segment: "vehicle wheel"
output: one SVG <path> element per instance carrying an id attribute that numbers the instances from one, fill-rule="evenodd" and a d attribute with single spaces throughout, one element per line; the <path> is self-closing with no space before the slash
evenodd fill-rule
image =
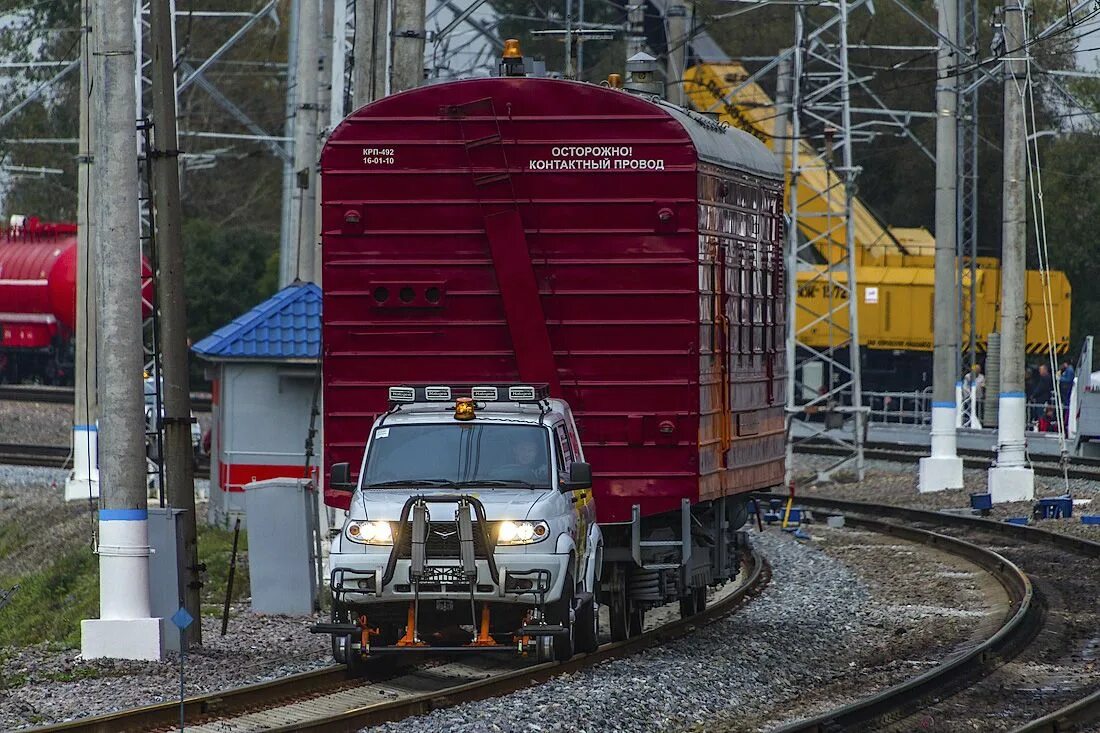
<path id="1" fill-rule="evenodd" d="M 346 659 L 344 652 L 345 647 L 338 636 L 334 635 L 331 638 L 331 647 L 334 660 L 338 663 L 345 663 Z M 347 613 L 342 605 L 334 600 L 330 609 L 330 622 L 335 623 L 346 623 Z"/>
<path id="2" fill-rule="evenodd" d="M 564 581 L 562 595 L 558 601 L 552 604 L 548 620 L 551 624 L 565 626 L 569 631 L 568 635 L 553 636 L 553 647 L 555 661 L 566 661 L 574 655 L 576 626 L 574 620 L 573 605 L 575 589 L 575 585 L 571 574 L 566 574 Z"/>
<path id="3" fill-rule="evenodd" d="M 591 653 L 599 647 L 599 616 L 594 599 L 576 610 L 576 629 L 575 634 L 577 651 L 585 653 Z"/>
<path id="4" fill-rule="evenodd" d="M 631 635 L 630 608 L 626 578 L 626 567 L 620 563 L 611 566 L 611 573 L 609 581 L 610 589 L 607 595 L 606 600 L 609 612 L 611 637 L 613 641 L 621 641 L 626 639 Z"/>
<path id="5" fill-rule="evenodd" d="M 681 596 L 679 599 L 680 614 L 682 618 L 689 618 L 697 613 L 696 602 L 696 594 L 694 590 L 690 590 L 686 596 Z"/>
<path id="6" fill-rule="evenodd" d="M 643 633 L 645 612 L 644 608 L 635 608 L 632 604 L 629 616 L 629 630 L 630 636 L 638 636 Z"/>
<path id="7" fill-rule="evenodd" d="M 352 637 L 346 637 L 348 651 L 345 664 L 347 676 L 352 679 L 362 677 L 366 674 L 367 666 L 367 662 L 358 651 L 351 648 L 351 644 L 356 640 Z"/>

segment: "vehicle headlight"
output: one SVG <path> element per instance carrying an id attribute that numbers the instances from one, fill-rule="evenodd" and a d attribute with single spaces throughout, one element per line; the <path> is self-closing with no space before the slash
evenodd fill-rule
<path id="1" fill-rule="evenodd" d="M 371 521 L 362 520 L 358 521 L 350 521 L 345 530 L 345 534 L 349 540 L 356 543 L 372 545 L 393 545 L 393 539 L 390 524 L 384 521 Z"/>
<path id="2" fill-rule="evenodd" d="M 549 527 L 545 521 L 503 521 L 498 524 L 497 545 L 521 545 L 539 542 L 549 536 Z"/>

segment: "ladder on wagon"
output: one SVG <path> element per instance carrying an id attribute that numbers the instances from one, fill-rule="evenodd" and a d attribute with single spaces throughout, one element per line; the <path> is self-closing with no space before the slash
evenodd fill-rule
<path id="1" fill-rule="evenodd" d="M 441 107 L 441 115 L 456 121 L 473 185 L 473 197 L 479 208 L 516 358 L 519 380 L 545 383 L 550 386 L 551 395 L 562 397 L 561 388 L 531 255 L 519 208 L 515 186 L 498 115 L 492 98 L 487 97 L 466 103 Z"/>

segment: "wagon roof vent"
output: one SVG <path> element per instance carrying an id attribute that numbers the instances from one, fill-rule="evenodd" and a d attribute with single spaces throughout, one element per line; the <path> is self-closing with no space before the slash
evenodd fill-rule
<path id="1" fill-rule="evenodd" d="M 658 64 L 656 58 L 644 52 L 639 52 L 627 60 L 626 67 L 628 78 L 626 89 L 631 92 L 642 94 L 662 96 L 663 84 L 658 77 Z"/>

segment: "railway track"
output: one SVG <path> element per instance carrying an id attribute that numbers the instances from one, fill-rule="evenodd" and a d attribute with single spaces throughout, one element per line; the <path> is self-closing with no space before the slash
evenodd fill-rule
<path id="1" fill-rule="evenodd" d="M 635 653 L 679 637 L 726 616 L 762 590 L 770 581 L 770 569 L 761 555 L 753 550 L 745 557 L 742 584 L 693 617 L 673 620 L 626 641 L 606 643 L 593 653 L 579 655 L 566 662 L 519 665 L 516 661 L 494 662 L 491 658 L 418 660 L 415 665 L 393 669 L 394 657 L 377 657 L 364 680 L 349 681 L 342 667 L 333 667 L 255 685 L 189 698 L 184 705 L 187 731 L 229 733 L 237 731 L 345 731 L 420 714 L 461 703 L 499 696 L 554 677 Z M 179 702 L 160 704 L 34 729 L 35 733 L 116 733 L 124 731 L 174 730 L 181 723 Z"/>
<path id="2" fill-rule="evenodd" d="M 871 524 L 902 537 L 935 529 L 935 535 L 982 550 L 984 545 L 993 545 L 1006 562 L 1024 573 L 1030 589 L 1030 614 L 1017 605 L 1012 621 L 987 642 L 976 660 L 954 659 L 914 679 L 847 706 L 780 728 L 780 733 L 877 729 L 895 731 L 937 728 L 938 721 L 948 721 L 957 729 L 982 729 L 995 719 L 1002 730 L 1007 722 L 1016 733 L 1063 733 L 1100 719 L 1100 677 L 1066 675 L 1056 670 L 1079 668 L 1082 652 L 1097 642 L 1095 638 L 1100 619 L 1095 602 L 1095 589 L 1100 577 L 1095 560 L 1100 557 L 1100 543 L 1030 527 L 1004 523 L 976 517 L 902 507 L 814 497 L 798 500 L 799 505 L 826 513 L 843 514 L 853 525 Z M 996 573 L 1004 585 L 1004 568 Z M 883 517 L 905 524 L 886 524 Z M 991 643 L 1000 636 L 999 648 Z"/>
<path id="3" fill-rule="evenodd" d="M 869 443 L 864 444 L 864 458 L 869 459 L 909 463 L 917 463 L 919 459 L 929 454 L 929 448 L 925 446 L 901 446 L 889 443 Z M 1067 477 L 1073 479 L 1100 480 L 1100 460 L 1092 458 L 1073 457 L 1069 460 L 1066 470 Z M 987 451 L 967 449 L 958 449 L 957 453 L 963 460 L 965 468 L 986 469 L 992 465 L 993 454 Z M 1037 475 L 1043 476 L 1062 477 L 1063 470 L 1057 459 L 1052 456 L 1031 456 L 1031 465 Z M 816 455 L 848 455 L 851 451 L 841 447 L 826 443 L 800 443 L 795 445 L 795 452 Z"/>
<path id="4" fill-rule="evenodd" d="M 65 468 L 71 465 L 70 448 L 66 446 L 0 443 L 0 464 L 34 466 L 56 468 Z M 196 478 L 209 478 L 209 458 L 204 456 L 199 459 L 195 474 Z"/>
<path id="5" fill-rule="evenodd" d="M 70 387 L 63 387 L 40 385 L 0 385 L 0 401 L 38 402 L 43 403 L 74 404 L 74 389 Z M 211 398 L 209 394 L 203 393 L 191 393 L 192 409 L 196 412 L 209 412 L 211 408 Z"/>

